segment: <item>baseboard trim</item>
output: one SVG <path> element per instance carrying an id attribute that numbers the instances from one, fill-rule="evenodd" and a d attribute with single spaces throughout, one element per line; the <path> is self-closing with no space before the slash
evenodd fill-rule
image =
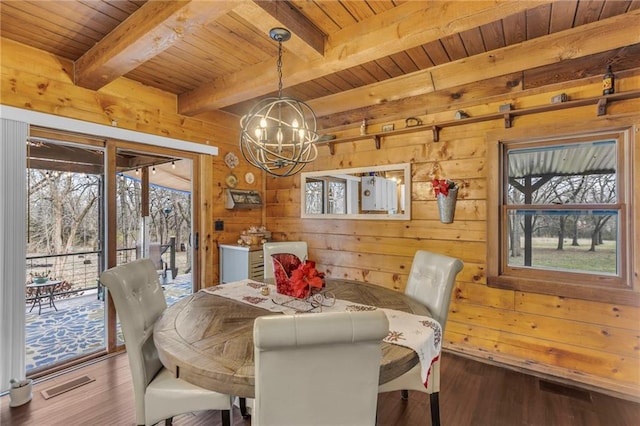
<path id="1" fill-rule="evenodd" d="M 533 364 L 529 361 L 497 353 L 490 353 L 476 349 L 445 344 L 443 352 L 468 358 L 481 362 L 519 372 L 549 381 L 580 388 L 626 400 L 640 403 L 640 389 L 635 387 L 599 377 L 587 375 L 583 373 L 572 372 L 565 369 L 547 365 Z"/>

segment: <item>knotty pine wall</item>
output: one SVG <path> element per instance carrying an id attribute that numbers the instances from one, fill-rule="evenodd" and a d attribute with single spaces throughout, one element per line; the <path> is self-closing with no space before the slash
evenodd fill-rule
<path id="1" fill-rule="evenodd" d="M 276 240 L 307 240 L 310 258 L 329 276 L 370 282 L 403 292 L 415 250 L 422 249 L 459 257 L 465 265 L 457 280 L 445 334 L 445 349 L 572 382 L 602 388 L 634 398 L 640 396 L 640 307 L 617 305 L 491 288 L 486 283 L 487 181 L 487 142 L 498 135 L 537 136 L 598 127 L 640 124 L 640 99 L 609 104 L 607 116 L 597 118 L 595 105 L 519 117 L 514 120 L 512 129 L 505 130 L 502 119 L 442 129 L 439 142 L 434 142 L 431 130 L 384 137 L 379 151 L 371 139 L 335 144 L 335 154 L 331 155 L 327 147 L 321 147 L 318 160 L 304 170 L 311 171 L 411 162 L 411 221 L 389 221 L 300 219 L 300 178 L 266 178 L 266 224 Z M 552 95 L 565 92 L 573 99 L 593 97 L 601 93 L 601 80 L 594 78 L 547 88 L 527 91 L 517 88 L 508 94 L 475 100 L 465 95 L 458 104 L 424 104 L 421 115 L 414 109 L 402 110 L 403 101 L 388 107 L 378 106 L 369 110 L 386 114 L 381 118 L 368 114 L 371 131 L 380 132 L 382 124 L 394 123 L 396 129 L 405 127 L 405 117 L 416 116 L 426 123 L 452 120 L 454 111 L 462 105 L 471 116 L 495 113 L 501 104 L 512 103 L 517 109 L 548 104 Z M 460 185 L 454 223 L 440 224 L 430 181 L 433 175 L 454 180 Z M 327 130 L 339 137 L 359 135 L 359 118 L 351 116 L 352 125 Z M 618 81 L 618 91 L 640 89 L 640 73 L 632 73 Z M 640 185 L 637 168 L 635 172 L 635 204 L 638 205 Z M 640 162 L 639 137 L 635 142 L 635 168 Z M 474 88 L 470 87 L 462 93 L 474 95 Z M 637 262 L 635 287 L 638 291 Z M 425 115 L 425 107 L 435 113 Z M 636 239 L 636 257 L 640 248 Z"/>
<path id="2" fill-rule="evenodd" d="M 72 62 L 4 38 L 0 38 L 0 63 L 1 81 L 0 102 L 5 105 L 111 126 L 113 120 L 122 128 L 219 147 L 219 156 L 200 155 L 201 200 L 196 209 L 200 214 L 201 288 L 218 283 L 218 243 L 234 243 L 242 230 L 262 222 L 263 211 L 232 212 L 224 208 L 225 177 L 232 171 L 224 164 L 224 155 L 231 151 L 241 157 L 238 147 L 238 135 L 239 123 L 237 117 L 220 114 L 209 113 L 195 118 L 177 115 L 177 96 L 121 78 L 98 91 L 94 91 L 75 86 L 70 75 L 73 68 Z M 255 182 L 250 186 L 242 178 L 251 167 L 242 162 L 233 172 L 241 180 L 237 188 L 261 190 L 263 185 L 262 175 L 257 172 Z M 214 219 L 224 219 L 226 229 L 222 232 L 214 231 Z M 153 150 L 149 145 L 141 145 L 142 150 Z"/>
<path id="3" fill-rule="evenodd" d="M 607 390 L 633 398 L 640 394 L 639 352 L 640 308 L 489 288 L 486 284 L 486 151 L 488 136 L 504 132 L 502 120 L 443 129 L 439 143 L 434 143 L 430 130 L 385 138 L 379 151 L 370 140 L 336 145 L 335 155 L 330 155 L 326 147 L 320 147 L 320 157 L 306 171 L 408 162 L 412 163 L 412 217 L 411 221 L 300 220 L 300 178 L 268 179 L 243 162 L 237 145 L 238 135 L 237 118 L 211 113 L 192 118 L 176 114 L 176 97 L 121 78 L 96 92 L 74 86 L 69 75 L 71 62 L 1 38 L 1 104 L 108 125 L 114 120 L 123 128 L 218 146 L 218 157 L 201 156 L 201 220 L 202 287 L 218 283 L 218 243 L 233 243 L 248 226 L 265 224 L 276 239 L 303 239 L 309 242 L 310 255 L 328 275 L 366 281 L 403 291 L 414 250 L 425 249 L 460 257 L 466 264 L 457 281 L 445 336 L 445 349 Z M 374 131 L 391 121 L 399 129 L 407 116 L 417 116 L 426 123 L 451 120 L 454 110 L 462 108 L 473 116 L 497 111 L 498 105 L 512 101 L 518 109 L 548 103 L 551 96 L 564 91 L 574 98 L 597 96 L 601 87 L 598 79 L 586 79 L 541 89 L 527 91 L 511 84 L 505 89 L 504 80 L 512 81 L 511 75 L 452 91 L 375 105 L 371 109 L 320 119 L 329 134 L 358 135 L 360 118 L 367 116 Z M 513 131 L 525 129 L 534 137 L 541 131 L 591 123 L 640 124 L 638 99 L 610 104 L 607 117 L 596 118 L 594 106 L 515 118 Z M 440 224 L 429 181 L 437 165 L 439 177 L 455 179 L 461 186 L 454 224 Z M 267 205 L 262 210 L 232 211 L 224 209 L 224 179 L 231 171 L 241 180 L 238 188 L 260 190 Z M 640 89 L 640 71 L 618 76 L 618 91 Z M 223 156 L 231 150 L 241 158 L 240 165 L 232 171 L 225 166 Z M 247 171 L 253 171 L 257 180 L 250 186 L 241 179 Z M 225 220 L 225 231 L 214 232 L 213 223 L 217 219 Z M 634 175 L 636 206 L 640 185 L 637 168 Z M 636 149 L 635 167 L 639 162 L 640 149 Z M 639 221 L 640 213 L 635 213 L 635 224 Z"/>

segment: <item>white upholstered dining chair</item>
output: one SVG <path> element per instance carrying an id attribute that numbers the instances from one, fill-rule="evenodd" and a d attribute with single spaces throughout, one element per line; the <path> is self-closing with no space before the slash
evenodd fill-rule
<path id="1" fill-rule="evenodd" d="M 367 311 L 290 315 L 274 315 L 258 317 L 254 323 L 255 398 L 252 426 L 300 426 L 323 425 L 358 426 L 375 424 L 382 339 L 387 336 L 389 327 L 386 315 L 381 311 Z"/>
<path id="2" fill-rule="evenodd" d="M 457 274 L 463 269 L 463 262 L 455 258 L 440 254 L 420 250 L 415 253 L 405 292 L 405 294 L 424 304 L 429 310 L 433 318 L 438 321 L 442 328 L 443 336 L 449 310 L 452 291 L 454 287 Z M 426 388 L 421 377 L 421 366 L 418 364 L 401 376 L 380 386 L 378 392 L 402 391 L 402 398 L 406 400 L 408 396 L 408 390 L 414 390 L 430 394 L 430 401 L 432 426 L 440 425 L 439 414 L 440 366 L 439 359 L 431 365 Z"/>
<path id="3" fill-rule="evenodd" d="M 263 244 L 264 279 L 274 279 L 274 272 L 272 254 L 288 253 L 296 255 L 301 261 L 305 261 L 307 258 L 307 243 L 303 241 L 283 241 L 281 242 L 267 242 Z M 237 403 L 240 409 L 242 416 L 246 419 L 252 415 L 254 402 L 252 398 L 238 398 Z"/>
<path id="4" fill-rule="evenodd" d="M 264 264 L 264 278 L 267 279 L 274 278 L 273 262 L 272 261 L 271 255 L 281 253 L 288 253 L 296 255 L 303 263 L 307 258 L 307 243 L 303 241 L 285 241 L 283 242 L 267 242 L 263 244 Z"/>
<path id="5" fill-rule="evenodd" d="M 205 410 L 221 410 L 223 425 L 232 425 L 231 397 L 193 385 L 176 377 L 161 364 L 153 338 L 153 329 L 156 321 L 166 308 L 166 302 L 154 264 L 150 259 L 144 258 L 104 271 L 100 277 L 100 282 L 109 290 L 119 317 L 128 355 L 134 390 L 136 421 L 137 425 L 153 425 L 164 419 L 171 419 L 174 415 Z"/>

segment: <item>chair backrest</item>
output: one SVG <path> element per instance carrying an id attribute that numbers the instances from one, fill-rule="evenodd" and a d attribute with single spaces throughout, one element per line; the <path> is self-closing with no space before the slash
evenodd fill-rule
<path id="1" fill-rule="evenodd" d="M 137 424 L 145 424 L 144 398 L 146 387 L 162 367 L 153 338 L 153 329 L 156 321 L 166 308 L 166 300 L 159 282 L 158 274 L 152 261 L 146 257 L 110 269 L 103 272 L 100 277 L 100 282 L 107 287 L 114 303 L 120 322 L 128 355 L 133 382 L 136 408 L 136 418 Z"/>
<path id="2" fill-rule="evenodd" d="M 271 257 L 272 254 L 283 253 L 290 253 L 296 255 L 303 263 L 307 258 L 307 243 L 304 241 L 287 241 L 285 242 L 268 242 L 263 244 L 264 266 L 264 278 L 267 279 L 274 278 L 273 263 Z"/>
<path id="3" fill-rule="evenodd" d="M 440 254 L 419 250 L 415 254 L 405 290 L 405 294 L 417 300 L 428 307 L 434 319 L 438 321 L 444 331 L 447 319 L 452 292 L 457 274 L 463 269 L 463 262 L 459 259 Z"/>
<path id="4" fill-rule="evenodd" d="M 255 403 L 251 421 L 254 426 L 357 425 L 375 425 L 382 339 L 388 335 L 389 324 L 383 311 L 366 311 L 293 315 L 274 315 L 258 317 L 254 324 L 255 382 Z"/>
<path id="5" fill-rule="evenodd" d="M 150 243 L 148 249 L 147 257 L 152 261 L 154 265 L 156 270 L 164 270 L 165 266 L 165 262 L 162 258 L 162 254 L 161 245 L 158 243 Z M 136 247 L 136 258 L 140 260 L 143 256 L 142 250 L 142 246 L 138 244 Z"/>

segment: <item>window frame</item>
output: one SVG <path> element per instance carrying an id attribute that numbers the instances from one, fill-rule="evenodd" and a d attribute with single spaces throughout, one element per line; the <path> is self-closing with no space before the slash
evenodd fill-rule
<path id="1" fill-rule="evenodd" d="M 489 142 L 488 157 L 489 171 L 487 182 L 488 193 L 487 238 L 487 285 L 492 287 L 606 302 L 640 305 L 640 295 L 634 285 L 633 271 L 635 267 L 633 253 L 634 249 L 633 230 L 633 159 L 635 155 L 633 148 L 634 131 L 631 127 L 611 129 L 599 129 L 589 132 L 578 132 L 570 134 L 523 138 L 496 138 Z M 519 208 L 534 209 L 540 206 L 532 205 L 507 207 L 506 191 L 508 187 L 508 174 L 507 151 L 514 148 L 544 146 L 560 143 L 567 144 L 592 141 L 598 139 L 617 139 L 616 202 L 611 204 L 597 206 L 618 211 L 618 230 L 619 270 L 616 275 L 540 269 L 508 265 L 508 252 L 506 242 L 508 238 L 508 212 Z M 585 210 L 585 207 L 575 207 L 579 210 Z"/>

